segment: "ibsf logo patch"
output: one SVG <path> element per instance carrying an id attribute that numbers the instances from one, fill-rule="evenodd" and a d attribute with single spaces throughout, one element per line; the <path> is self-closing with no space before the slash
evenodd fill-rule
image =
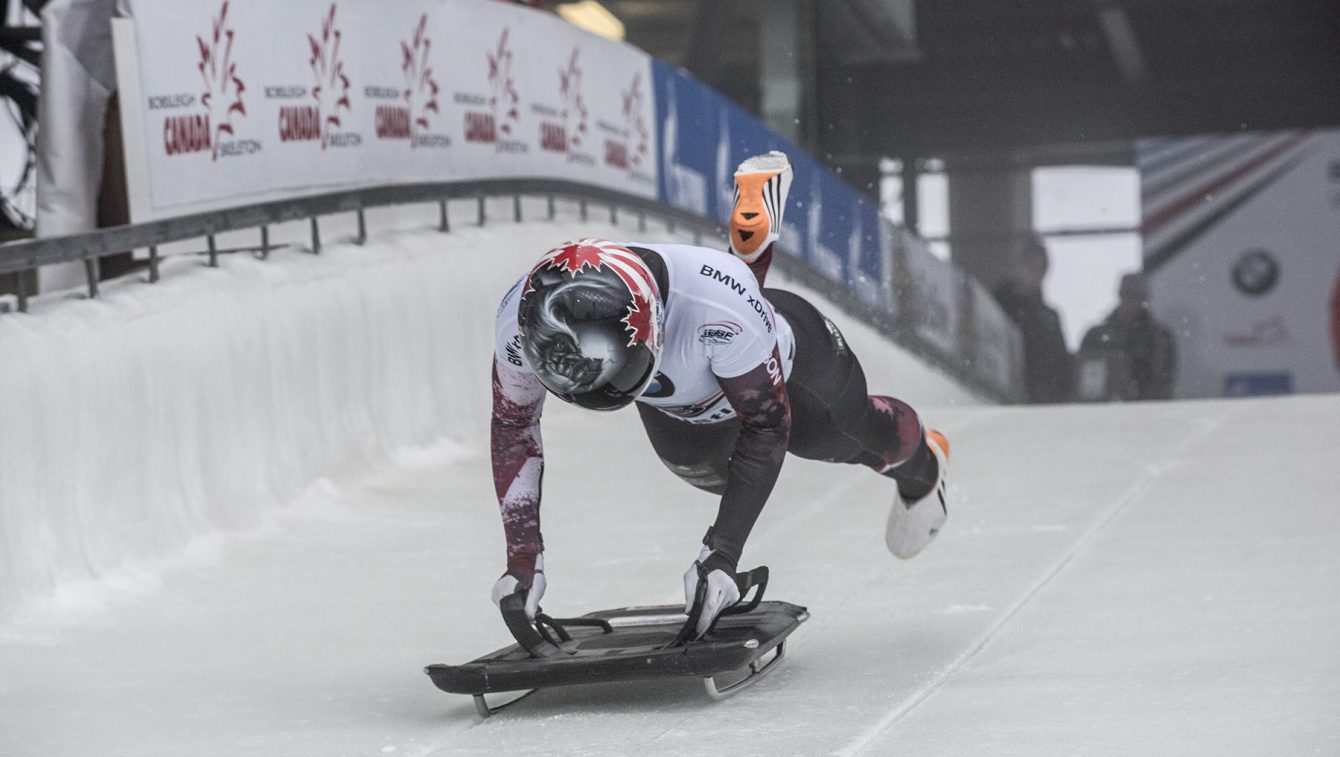
<path id="1" fill-rule="evenodd" d="M 713 322 L 700 327 L 697 340 L 704 345 L 729 345 L 742 331 L 742 327 L 738 324 L 731 322 Z"/>

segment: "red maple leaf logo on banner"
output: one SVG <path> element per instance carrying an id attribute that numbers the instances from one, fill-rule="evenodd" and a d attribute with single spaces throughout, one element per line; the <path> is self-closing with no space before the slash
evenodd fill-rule
<path id="1" fill-rule="evenodd" d="M 629 341 L 627 346 L 631 347 L 639 343 L 650 343 L 652 336 L 652 323 L 653 309 L 651 303 L 641 295 L 634 293 L 634 305 L 629 307 L 627 315 L 621 320 L 627 327 L 630 333 Z"/>
<path id="2" fill-rule="evenodd" d="M 320 108 L 326 98 L 332 96 L 336 98 L 324 119 L 321 130 L 321 145 L 326 148 L 330 127 L 339 127 L 341 123 L 339 113 L 341 109 L 350 110 L 351 104 L 349 95 L 350 81 L 344 72 L 343 62 L 340 56 L 341 33 L 335 26 L 336 5 L 332 3 L 328 15 L 322 20 L 321 39 L 308 35 L 311 52 L 310 64 L 317 83 L 313 88 L 312 93 Z"/>
<path id="3" fill-rule="evenodd" d="M 422 108 L 417 115 L 413 115 L 413 123 L 424 131 L 430 127 L 428 113 L 440 114 L 438 100 L 439 86 L 433 76 L 433 71 L 429 61 L 432 41 L 426 34 L 428 19 L 427 14 L 423 14 L 415 31 L 410 45 L 402 41 L 402 67 L 407 83 L 404 96 L 412 115 L 414 111 L 414 102 L 416 95 L 425 97 Z"/>
<path id="4" fill-rule="evenodd" d="M 569 141 L 574 146 L 581 146 L 582 137 L 587 131 L 587 122 L 588 112 L 581 93 L 582 70 L 578 65 L 580 49 L 575 47 L 566 69 L 560 70 L 560 93 L 565 105 L 562 115 L 569 124 L 576 118 L 576 123 Z"/>
<path id="5" fill-rule="evenodd" d="M 567 273 L 575 275 L 588 266 L 593 269 L 600 269 L 602 265 L 600 248 L 580 242 L 574 242 L 563 247 L 550 259 L 548 267 L 558 268 Z"/>
<path id="6" fill-rule="evenodd" d="M 640 165 L 644 156 L 648 151 L 648 146 L 650 131 L 644 118 L 645 96 L 642 90 L 641 74 L 637 73 L 634 78 L 628 91 L 623 93 L 622 99 L 623 105 L 623 114 L 628 125 L 630 138 L 636 141 L 636 147 L 632 150 L 631 163 L 635 165 Z"/>
<path id="7" fill-rule="evenodd" d="M 224 1 L 219 16 L 213 20 L 211 37 L 209 41 L 197 36 L 200 58 L 198 69 L 201 73 L 206 89 L 200 100 L 210 114 L 214 127 L 211 137 L 213 153 L 213 159 L 217 160 L 219 153 L 219 134 L 234 134 L 231 118 L 234 113 L 246 114 L 242 96 L 246 86 L 236 74 L 236 64 L 231 57 L 234 32 L 228 25 L 227 15 L 230 2 Z M 216 100 L 225 100 L 234 98 L 224 111 L 222 117 L 216 115 Z"/>
<path id="8" fill-rule="evenodd" d="M 497 118 L 499 131 L 504 134 L 512 135 L 512 123 L 519 119 L 519 97 L 511 73 L 513 55 L 508 44 L 510 29 L 505 27 L 499 40 L 496 51 L 488 54 L 489 80 L 493 95 L 490 99 L 490 104 Z"/>

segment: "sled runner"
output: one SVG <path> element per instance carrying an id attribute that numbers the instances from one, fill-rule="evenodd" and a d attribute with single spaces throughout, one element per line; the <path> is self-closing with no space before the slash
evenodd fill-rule
<path id="1" fill-rule="evenodd" d="M 753 598 L 726 609 L 701 640 L 690 640 L 704 603 L 702 585 L 692 611 L 686 616 L 681 605 L 624 608 L 594 612 L 578 618 L 556 619 L 540 613 L 533 624 L 525 617 L 523 591 L 505 598 L 501 603 L 503 616 L 517 643 L 462 665 L 430 665 L 424 669 L 438 688 L 446 692 L 473 695 L 477 711 L 483 718 L 539 689 L 565 685 L 658 679 L 673 676 L 702 678 L 708 694 L 716 700 L 734 694 L 773 669 L 784 655 L 786 637 L 809 616 L 806 608 L 785 602 L 761 601 L 768 574 L 765 566 L 738 576 L 742 598 L 753 588 Z M 490 705 L 484 695 L 519 691 L 525 692 L 502 705 Z"/>

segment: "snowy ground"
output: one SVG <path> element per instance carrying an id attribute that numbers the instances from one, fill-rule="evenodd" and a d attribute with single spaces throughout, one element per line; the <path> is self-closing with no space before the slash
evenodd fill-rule
<path id="1" fill-rule="evenodd" d="M 888 482 L 866 472 L 790 459 L 746 557 L 774 568 L 774 596 L 809 605 L 814 617 L 797 632 L 786 665 L 753 689 L 723 703 L 707 702 L 695 685 L 583 687 L 542 692 L 485 722 L 478 720 L 468 698 L 439 693 L 419 670 L 427 662 L 463 661 L 501 645 L 508 636 L 485 595 L 500 566 L 500 537 L 485 459 L 479 450 L 431 449 L 352 480 L 325 482 L 255 533 L 214 543 L 215 555 L 166 571 L 137 597 L 127 592 L 93 618 L 25 640 L 18 626 L 0 646 L 0 753 L 9 755 L 660 754 L 1340 754 L 1340 656 L 1334 641 L 1340 618 L 1339 398 L 1036 410 L 987 408 L 938 411 L 931 416 L 953 442 L 952 518 L 938 542 L 916 559 L 899 563 L 884 551 L 881 535 Z M 625 604 L 671 601 L 713 504 L 658 468 L 632 414 L 597 416 L 557 411 L 549 416 L 546 515 L 551 611 L 567 614 Z"/>
<path id="2" fill-rule="evenodd" d="M 469 699 L 437 691 L 420 669 L 430 662 L 462 662 L 506 644 L 508 636 L 486 594 L 502 566 L 502 539 L 485 451 L 478 438 L 374 456 L 315 481 L 286 505 L 261 507 L 227 527 L 182 528 L 184 543 L 72 582 L 0 619 L 0 755 L 93 755 L 930 754 L 1340 754 L 1340 495 L 1340 397 L 1057 408 L 931 407 L 924 380 L 869 335 L 844 326 L 880 391 L 911 396 L 952 440 L 951 517 L 938 542 L 914 560 L 899 563 L 882 546 L 890 482 L 865 471 L 791 459 L 747 549 L 745 563 L 772 567 L 771 597 L 808 605 L 813 618 L 797 631 L 783 667 L 752 689 L 722 703 L 708 702 L 695 681 L 543 691 L 488 721 L 479 721 Z M 550 402 L 545 421 L 548 610 L 561 616 L 616 606 L 680 601 L 679 579 L 713 514 L 714 500 L 680 483 L 655 460 L 633 413 L 588 414 Z M 158 308 L 115 298 L 171 297 L 171 286 L 109 292 L 102 319 L 127 310 L 136 324 Z M 364 254 L 332 245 L 324 256 L 294 265 L 348 267 L 372 273 Z M 449 234 L 444 245 L 489 243 L 482 230 Z M 202 399 L 196 411 L 216 430 L 222 421 Z M 237 260 L 228 275 L 247 279 L 254 265 Z M 177 271 L 184 292 L 204 273 Z M 37 330 L 42 320 L 10 321 Z"/>

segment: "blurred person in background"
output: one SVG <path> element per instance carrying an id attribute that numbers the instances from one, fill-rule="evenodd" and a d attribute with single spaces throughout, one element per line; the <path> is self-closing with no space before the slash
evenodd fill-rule
<path id="1" fill-rule="evenodd" d="M 1331 332 L 1333 345 L 1333 349 L 1337 370 L 1340 370 L 1340 271 L 1337 271 L 1337 276 L 1331 302 Z"/>
<path id="2" fill-rule="evenodd" d="M 1075 374 L 1072 356 L 1066 345 L 1058 312 L 1043 301 L 1042 284 L 1049 266 L 1048 254 L 1040 239 L 1032 236 L 1023 246 L 1006 278 L 994 288 L 992 293 L 1008 317 L 1018 326 L 1023 340 L 1025 395 L 1029 403 L 1045 403 L 1066 402 L 1074 398 Z"/>
<path id="3" fill-rule="evenodd" d="M 1152 316 L 1149 307 L 1149 285 L 1144 273 L 1130 273 L 1121 278 L 1118 292 L 1119 304 L 1105 321 L 1087 331 L 1080 348 L 1080 394 L 1082 399 L 1116 401 L 1171 399 L 1176 367 L 1175 346 L 1171 330 Z"/>

